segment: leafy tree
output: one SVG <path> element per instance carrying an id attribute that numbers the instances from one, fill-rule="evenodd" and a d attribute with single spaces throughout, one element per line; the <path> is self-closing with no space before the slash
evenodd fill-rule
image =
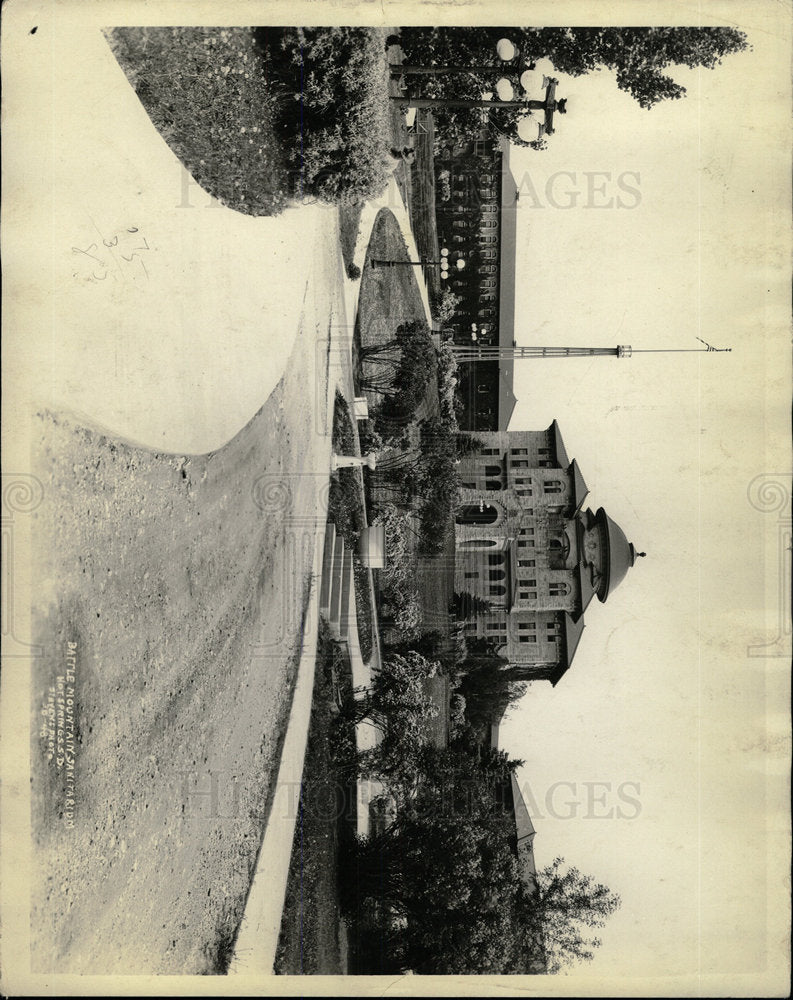
<path id="1" fill-rule="evenodd" d="M 458 307 L 462 301 L 462 296 L 457 295 L 447 288 L 443 290 L 437 309 L 435 316 L 436 320 L 441 327 L 452 321 Z"/>
<path id="2" fill-rule="evenodd" d="M 491 608 L 490 602 L 476 595 L 472 594 L 468 591 L 463 591 L 455 593 L 451 604 L 451 609 L 458 620 L 462 621 L 472 617 L 480 613 L 487 613 Z"/>
<path id="3" fill-rule="evenodd" d="M 532 904 L 531 917 L 535 927 L 542 936 L 548 972 L 555 973 L 567 965 L 592 960 L 595 949 L 601 945 L 601 939 L 587 935 L 587 930 L 605 927 L 606 919 L 621 906 L 620 896 L 573 866 L 563 871 L 564 859 L 558 857 L 537 875 L 538 893 Z"/>
<path id="4" fill-rule="evenodd" d="M 412 85 L 420 78 L 424 96 L 481 99 L 482 93 L 494 91 L 496 81 L 503 76 L 515 79 L 527 62 L 547 57 L 557 71 L 576 77 L 603 68 L 614 72 L 618 88 L 630 94 L 644 108 L 651 108 L 660 101 L 681 98 L 687 91 L 664 71 L 676 65 L 714 69 L 727 55 L 748 49 L 746 34 L 733 28 L 693 27 L 482 28 L 415 28 L 402 29 L 402 43 L 408 63 L 432 66 L 460 66 L 489 67 L 470 72 L 411 78 Z M 440 126 L 461 137 L 474 137 L 484 127 L 481 109 L 439 109 L 434 114 Z M 487 125 L 518 145 L 538 145 L 520 139 L 517 129 L 527 112 L 520 108 L 495 108 L 486 114 Z M 509 38 L 519 54 L 510 64 L 498 61 L 495 46 L 501 38 Z"/>
<path id="5" fill-rule="evenodd" d="M 385 917 L 378 935 L 380 944 L 387 952 L 388 968 L 428 974 L 503 973 L 527 971 L 536 955 L 536 941 L 529 919 L 530 895 L 520 875 L 516 857 L 510 847 L 510 817 L 494 803 L 493 778 L 508 779 L 509 763 L 504 754 L 487 755 L 484 765 L 462 751 L 428 749 L 424 754 L 422 780 L 414 796 L 404 804 L 392 826 L 358 843 L 354 858 L 358 898 L 376 900 Z M 381 966 L 366 971 L 384 971 Z"/>
<path id="6" fill-rule="evenodd" d="M 385 437 L 410 422 L 424 397 L 428 386 L 435 377 L 437 363 L 435 350 L 427 324 L 419 319 L 398 325 L 392 340 L 363 347 L 360 351 L 361 370 L 359 388 L 379 393 L 382 399 L 375 416 L 375 425 L 378 432 Z"/>
<path id="7" fill-rule="evenodd" d="M 424 681 L 437 672 L 438 665 L 413 650 L 403 655 L 392 654 L 385 658 L 380 669 L 374 674 L 370 688 L 357 690 L 345 707 L 345 716 L 354 723 L 367 722 L 379 731 L 380 741 L 375 747 L 358 755 L 358 768 L 365 773 L 381 778 L 390 792 L 400 799 L 414 787 L 420 768 L 421 753 L 428 739 L 428 723 L 439 711 L 425 692 Z"/>

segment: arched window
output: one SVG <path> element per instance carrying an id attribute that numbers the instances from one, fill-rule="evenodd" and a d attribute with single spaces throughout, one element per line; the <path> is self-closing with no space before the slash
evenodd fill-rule
<path id="1" fill-rule="evenodd" d="M 461 525 L 472 525 L 491 524 L 496 521 L 498 514 L 496 507 L 491 504 L 483 503 L 482 505 L 478 504 L 466 504 L 459 509 L 456 518 L 456 522 Z"/>
<path id="2" fill-rule="evenodd" d="M 497 491 L 503 489 L 503 482 L 499 479 L 488 479 L 485 483 L 485 489 L 491 491 Z"/>
<path id="3" fill-rule="evenodd" d="M 485 468 L 485 475 L 488 477 L 498 477 L 502 475 L 502 470 L 500 466 L 496 465 L 487 465 Z"/>
<path id="4" fill-rule="evenodd" d="M 570 588 L 568 584 L 559 582 L 551 582 L 549 585 L 549 594 L 552 596 L 568 596 L 570 592 Z"/>
<path id="5" fill-rule="evenodd" d="M 504 555 L 502 551 L 498 553 L 493 553 L 488 556 L 488 561 L 489 565 L 494 566 L 498 566 L 503 564 L 504 560 Z"/>
<path id="6" fill-rule="evenodd" d="M 490 569 L 488 573 L 488 579 L 492 581 L 504 580 L 506 575 L 504 569 Z"/>
<path id="7" fill-rule="evenodd" d="M 544 485 L 544 493 L 549 494 L 561 493 L 563 488 L 561 481 L 547 481 Z"/>
<path id="8" fill-rule="evenodd" d="M 562 545 L 562 541 L 558 538 L 554 537 L 549 539 L 549 549 L 561 550 L 563 546 Z"/>
<path id="9" fill-rule="evenodd" d="M 489 588 L 489 596 L 493 597 L 504 596 L 506 593 L 506 589 L 504 585 L 498 584 L 491 584 Z"/>
<path id="10" fill-rule="evenodd" d="M 496 545 L 496 541 L 491 539 L 469 539 L 462 543 L 461 547 L 467 549 L 474 548 L 491 547 Z"/>

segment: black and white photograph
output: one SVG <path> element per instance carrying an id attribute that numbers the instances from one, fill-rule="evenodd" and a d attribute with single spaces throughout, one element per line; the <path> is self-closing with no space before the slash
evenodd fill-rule
<path id="1" fill-rule="evenodd" d="M 787 997 L 790 985 L 791 335 L 791 3 L 462 4 L 10 2 L 2 34 L 4 377 L 2 503 L 3 544 L 1 958 L 3 995 L 454 995 Z"/>

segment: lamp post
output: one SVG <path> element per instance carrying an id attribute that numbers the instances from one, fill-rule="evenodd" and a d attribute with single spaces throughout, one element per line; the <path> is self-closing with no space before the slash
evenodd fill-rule
<path id="1" fill-rule="evenodd" d="M 370 258 L 370 266 L 375 269 L 391 268 L 395 267 L 434 266 L 441 267 L 441 279 L 447 279 L 449 272 L 449 252 L 445 247 L 441 252 L 441 256 L 439 260 L 404 260 L 400 261 L 375 258 Z M 457 258 L 455 265 L 460 272 L 465 268 L 466 263 L 463 259 Z"/>
<path id="2" fill-rule="evenodd" d="M 461 66 L 441 67 L 400 67 L 405 72 L 438 77 L 448 73 L 468 71 L 492 70 L 510 83 L 513 94 L 522 92 L 522 96 L 511 100 L 442 98 L 430 98 L 402 96 L 391 96 L 389 100 L 417 109 L 447 108 L 478 109 L 493 111 L 504 109 L 521 109 L 529 115 L 534 111 L 543 111 L 543 119 L 540 123 L 540 136 L 553 134 L 554 113 L 566 114 L 566 99 L 556 99 L 557 78 L 545 78 L 543 82 L 545 93 L 544 99 L 529 99 L 522 78 L 526 71 L 535 68 L 535 64 L 508 39 L 504 38 L 496 45 L 496 51 L 501 63 L 486 67 Z M 493 87 L 497 88 L 498 82 L 494 78 Z"/>

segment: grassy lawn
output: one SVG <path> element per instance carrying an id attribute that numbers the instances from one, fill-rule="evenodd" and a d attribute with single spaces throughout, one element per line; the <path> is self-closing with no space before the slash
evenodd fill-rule
<path id="1" fill-rule="evenodd" d="M 310 725 L 301 791 L 278 947 L 274 967 L 277 974 L 307 975 L 318 974 L 344 974 L 347 970 L 346 946 L 339 910 L 339 853 L 355 831 L 355 784 L 347 785 L 355 750 L 353 726 L 341 721 L 334 708 L 338 689 L 348 690 L 351 685 L 349 669 L 336 645 L 320 630 Z"/>
<path id="2" fill-rule="evenodd" d="M 366 255 L 362 277 L 354 342 L 354 364 L 358 366 L 357 348 L 373 346 L 391 341 L 398 325 L 415 320 L 427 321 L 413 267 L 371 268 L 371 258 L 409 261 L 408 251 L 396 219 L 389 209 L 382 209 L 376 217 Z M 431 389 L 416 418 L 438 414 L 437 393 Z M 379 403 L 379 393 L 367 391 L 370 408 Z"/>
<path id="3" fill-rule="evenodd" d="M 356 549 L 359 535 L 365 524 L 363 487 L 359 470 L 349 468 L 342 468 L 331 475 L 328 505 L 328 515 L 344 538 L 346 544 L 354 553 L 353 566 L 359 641 L 362 655 L 366 661 L 371 656 L 373 647 L 372 605 L 368 571 L 359 560 Z M 333 429 L 333 447 L 336 453 L 355 454 L 355 441 L 350 413 L 344 397 L 337 392 L 334 406 Z"/>
<path id="4" fill-rule="evenodd" d="M 105 32 L 112 50 L 153 123 L 197 182 L 227 207 L 252 215 L 276 215 L 291 199 L 309 197 L 331 202 L 356 203 L 381 190 L 387 181 L 385 158 L 390 141 L 387 70 L 383 30 L 368 28 L 321 28 L 117 27 Z"/>
<path id="5" fill-rule="evenodd" d="M 420 132 L 415 136 L 414 145 L 416 156 L 411 172 L 413 196 L 410 205 L 411 226 L 420 255 L 423 259 L 438 260 L 440 253 L 436 221 L 434 158 L 434 121 L 431 113 L 419 111 L 416 117 L 426 129 L 426 134 Z M 423 268 L 432 310 L 438 307 L 443 289 L 439 268 L 430 266 Z"/>

